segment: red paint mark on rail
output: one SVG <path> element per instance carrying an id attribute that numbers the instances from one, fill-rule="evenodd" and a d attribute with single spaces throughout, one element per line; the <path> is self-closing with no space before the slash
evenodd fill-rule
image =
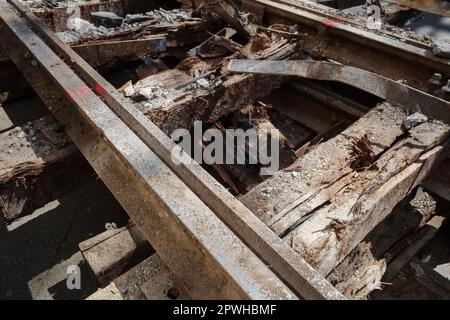
<path id="1" fill-rule="evenodd" d="M 336 20 L 326 20 L 322 21 L 323 24 L 327 26 L 334 26 L 340 22 L 341 22 L 342 18 L 340 17 L 335 17 L 334 19 Z"/>
<path id="2" fill-rule="evenodd" d="M 95 90 L 100 96 L 104 97 L 106 93 L 105 89 L 98 83 L 96 83 Z"/>
<path id="3" fill-rule="evenodd" d="M 76 97 L 80 97 L 85 96 L 93 92 L 92 91 L 87 85 L 86 85 L 84 85 L 79 87 L 67 90 L 67 93 L 72 100 L 75 100 Z"/>

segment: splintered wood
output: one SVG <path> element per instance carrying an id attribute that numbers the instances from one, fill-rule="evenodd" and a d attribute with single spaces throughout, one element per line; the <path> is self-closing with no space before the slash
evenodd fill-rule
<path id="1" fill-rule="evenodd" d="M 185 59 L 174 69 L 150 76 L 135 84 L 133 91 L 129 95 L 136 103 L 137 107 L 165 132 L 169 134 L 174 130 L 180 128 L 191 128 L 195 120 L 202 120 L 208 123 L 212 123 L 221 117 L 246 106 L 257 99 L 261 98 L 274 89 L 280 86 L 283 77 L 264 75 L 243 75 L 229 74 L 226 69 L 229 59 L 239 57 L 243 58 L 247 57 L 255 59 L 282 59 L 295 56 L 298 42 L 291 40 L 279 35 L 261 33 L 254 37 L 244 46 L 239 45 L 231 40 L 220 45 L 227 48 L 231 45 L 239 50 L 232 54 L 224 55 L 219 59 L 203 59 L 195 54 L 191 57 Z"/>
<path id="2" fill-rule="evenodd" d="M 403 198 L 423 180 L 442 151 L 442 144 L 449 132 L 449 127 L 443 123 L 430 120 L 407 131 L 402 127 L 407 115 L 404 110 L 385 103 L 372 110 L 341 134 L 318 146 L 286 169 L 278 173 L 255 188 L 241 198 L 242 202 L 254 212 L 322 274 L 326 276 L 363 240 L 365 236 L 381 222 Z"/>
<path id="3" fill-rule="evenodd" d="M 358 244 L 344 260 L 328 275 L 328 279 L 342 292 L 349 298 L 365 298 L 373 289 L 381 289 L 383 284 L 382 280 L 387 269 L 391 267 L 390 262 L 397 256 L 409 245 L 408 236 L 417 230 L 421 230 L 428 221 L 438 210 L 436 200 L 428 193 L 419 187 L 417 191 L 408 196 L 397 205 L 390 215 L 371 231 L 362 242 Z"/>

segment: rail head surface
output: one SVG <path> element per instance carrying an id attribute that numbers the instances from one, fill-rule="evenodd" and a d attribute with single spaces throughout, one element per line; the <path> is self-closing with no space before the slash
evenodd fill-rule
<path id="1" fill-rule="evenodd" d="M 0 0 L 0 38 L 10 57 L 23 73 L 27 74 L 31 84 L 55 116 L 65 127 L 66 131 L 114 195 L 141 229 L 167 265 L 193 298 L 252 299 L 297 299 L 291 290 L 191 191 L 155 154 L 103 101 L 81 78 L 36 35 L 13 7 L 4 0 Z"/>
<path id="2" fill-rule="evenodd" d="M 125 98 L 108 82 L 66 44 L 59 40 L 53 32 L 36 18 L 29 9 L 21 5 L 15 0 L 7 0 L 16 8 L 32 27 L 59 56 L 63 58 L 84 82 L 103 99 L 103 100 L 120 118 L 179 178 L 241 239 L 262 259 L 271 266 L 272 270 L 281 278 L 301 297 L 307 299 L 344 299 L 343 295 L 301 257 L 290 248 L 278 236 L 200 166 L 196 163 L 186 164 L 176 164 L 172 162 L 172 150 L 176 145 L 172 140 Z"/>

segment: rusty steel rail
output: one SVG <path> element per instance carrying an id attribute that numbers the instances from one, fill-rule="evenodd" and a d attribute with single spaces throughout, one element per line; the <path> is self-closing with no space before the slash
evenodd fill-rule
<path id="1" fill-rule="evenodd" d="M 362 21 L 356 22 L 345 16 L 338 10 L 308 1 L 296 0 L 242 0 L 243 8 L 251 11 L 258 15 L 263 16 L 268 21 L 278 22 L 280 18 L 298 24 L 301 32 L 309 35 L 303 39 L 302 48 L 314 56 L 329 59 L 368 70 L 395 80 L 406 80 L 410 86 L 426 91 L 428 81 L 434 73 L 440 73 L 445 77 L 450 77 L 450 60 L 434 56 L 431 45 L 407 35 L 400 35 L 386 29 L 373 31 L 367 28 Z"/>
<path id="2" fill-rule="evenodd" d="M 285 61 L 243 60 L 232 59 L 229 64 L 228 70 L 232 72 L 245 73 L 266 74 L 288 76 L 296 76 L 315 80 L 332 81 L 343 83 L 372 94 L 389 102 L 397 104 L 411 112 L 421 112 L 432 118 L 450 123 L 450 102 L 444 100 L 416 89 L 409 86 L 361 69 L 329 62 L 317 61 Z"/>
<path id="3" fill-rule="evenodd" d="M 103 100 L 109 109 L 114 111 L 120 118 L 122 124 L 128 126 L 144 145 L 153 152 L 175 172 L 191 190 L 184 190 L 189 193 L 194 192 L 193 199 L 195 204 L 198 197 L 262 259 L 271 266 L 272 270 L 281 278 L 302 298 L 319 299 L 343 299 L 342 295 L 327 281 L 312 268 L 306 261 L 293 251 L 263 223 L 203 169 L 198 164 L 176 165 L 171 161 L 171 152 L 175 144 L 153 123 L 141 113 L 81 58 L 36 19 L 28 9 L 22 6 L 15 1 L 9 0 L 27 21 L 30 25 L 55 52 L 66 61 L 75 72 L 84 82 L 90 95 L 95 91 Z M 172 268 L 176 260 L 159 251 L 166 251 L 162 242 L 153 235 L 150 240 L 162 258 Z M 276 283 L 269 272 L 267 279 L 261 278 L 262 286 L 271 281 L 275 283 L 275 293 L 287 295 L 280 283 Z M 129 211 L 133 209 L 128 199 L 117 197 Z M 163 191 L 170 193 L 171 185 L 166 185 Z M 142 221 L 138 225 L 145 230 L 151 226 L 142 225 Z M 178 275 L 185 279 L 188 275 L 185 268 L 184 274 Z M 173 194 L 171 201 L 178 201 L 177 196 Z M 245 277 L 250 270 L 246 270 L 240 277 Z M 111 179 L 111 173 L 102 173 Z M 160 249 L 154 244 L 154 240 L 160 244 Z M 178 263 L 182 263 L 187 257 L 183 257 Z M 161 230 L 155 233 L 161 236 Z M 159 159 L 158 166 L 163 166 Z M 254 259 L 251 254 L 248 259 Z M 87 156 L 88 160 L 95 161 Z M 199 268 L 194 268 L 195 273 Z M 169 170 L 164 167 L 165 172 Z"/>
<path id="4" fill-rule="evenodd" d="M 421 11 L 432 13 L 438 15 L 450 17 L 450 2 L 447 0 L 386 0 L 387 2 L 414 9 Z"/>
<path id="5" fill-rule="evenodd" d="M 296 295 L 206 206 L 103 101 L 68 65 L 49 48 L 12 6 L 4 0 L 0 0 L 0 40 L 11 59 L 25 75 L 37 93 L 43 100 L 77 146 L 114 195 L 139 227 L 181 284 L 193 298 L 274 299 L 296 299 Z"/>

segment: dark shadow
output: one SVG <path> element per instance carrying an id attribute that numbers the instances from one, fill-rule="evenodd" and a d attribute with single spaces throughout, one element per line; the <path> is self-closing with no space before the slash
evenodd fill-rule
<path id="1" fill-rule="evenodd" d="M 8 130 L 14 127 L 21 126 L 27 123 L 38 119 L 50 113 L 42 101 L 38 96 L 34 95 L 29 97 L 18 100 L 4 102 L 1 106 L 4 110 L 8 118 L 9 118 L 13 125 L 9 128 L 3 127 L 0 128 L 0 133 Z"/>
<path id="2" fill-rule="evenodd" d="M 49 288 L 49 291 L 52 295 L 55 300 L 84 300 L 94 292 L 96 291 L 98 287 L 96 283 L 96 279 L 95 276 L 89 267 L 87 263 L 82 263 L 79 265 L 80 269 L 80 276 L 82 280 L 82 285 L 80 289 L 69 289 L 67 285 L 66 279 L 57 283 L 53 286 Z"/>
<path id="3" fill-rule="evenodd" d="M 0 299 L 28 299 L 32 298 L 29 286 L 29 281 L 55 265 L 71 257 L 79 251 L 78 247 L 79 243 L 104 231 L 106 222 L 115 222 L 119 228 L 128 222 L 128 217 L 122 208 L 100 180 L 94 180 L 82 188 L 59 200 L 59 206 L 40 215 L 11 231 L 2 226 L 0 230 L 0 286 Z M 84 284 L 88 289 L 91 285 Z"/>

